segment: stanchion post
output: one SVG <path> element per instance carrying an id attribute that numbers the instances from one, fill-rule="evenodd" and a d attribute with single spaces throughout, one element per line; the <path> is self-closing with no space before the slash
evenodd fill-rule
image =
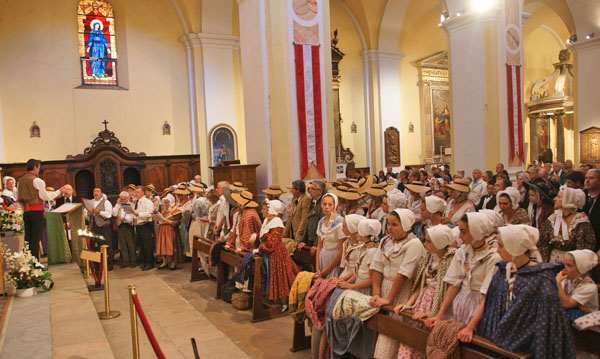
<path id="1" fill-rule="evenodd" d="M 3 243 L 1 237 L 0 238 L 0 278 L 1 283 L 2 291 L 0 294 L 0 296 L 5 296 L 6 294 L 5 285 L 4 266 L 3 252 L 2 243 Z"/>
<path id="2" fill-rule="evenodd" d="M 107 251 L 108 245 L 102 245 L 101 250 L 103 265 L 104 282 L 105 304 L 105 311 L 98 313 L 100 319 L 111 319 L 120 316 L 120 311 L 110 311 L 109 288 L 108 265 L 107 255 Z"/>
<path id="3" fill-rule="evenodd" d="M 135 291 L 136 286 L 132 284 L 128 285 L 129 291 L 130 313 L 131 321 L 132 343 L 133 359 L 140 359 L 139 350 L 139 341 L 137 323 L 137 312 L 133 300 L 133 295 L 136 294 L 136 289 Z"/>

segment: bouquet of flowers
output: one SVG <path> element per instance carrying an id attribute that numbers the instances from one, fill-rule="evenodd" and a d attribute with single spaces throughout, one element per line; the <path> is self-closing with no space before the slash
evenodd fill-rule
<path id="1" fill-rule="evenodd" d="M 24 227 L 23 212 L 20 210 L 15 210 L 13 211 L 2 208 L 0 208 L 0 221 L 1 227 L 0 232 L 5 233 L 11 231 L 18 233 L 24 233 Z"/>
<path id="2" fill-rule="evenodd" d="M 31 253 L 26 242 L 22 252 L 16 252 L 12 253 L 8 247 L 3 244 L 3 254 L 7 269 L 5 276 L 7 281 L 18 289 L 35 288 L 39 288 L 47 291 L 51 289 L 54 284 L 51 278 L 51 274 Z"/>

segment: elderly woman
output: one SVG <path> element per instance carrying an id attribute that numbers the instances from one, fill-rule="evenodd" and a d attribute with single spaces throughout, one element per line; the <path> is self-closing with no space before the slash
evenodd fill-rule
<path id="1" fill-rule="evenodd" d="M 598 296 L 598 289 L 596 285 L 589 275 L 590 271 L 598 264 L 598 257 L 593 251 L 585 249 L 586 250 L 576 250 L 568 252 L 564 255 L 563 260 L 565 266 L 563 270 L 555 276 L 559 295 L 562 305 L 567 312 L 567 316 L 571 322 L 582 316 L 599 309 Z"/>
<path id="2" fill-rule="evenodd" d="M 408 301 L 411 291 L 414 273 L 424 253 L 424 248 L 419 238 L 412 233 L 412 227 L 415 221 L 414 213 L 407 209 L 397 209 L 389 215 L 388 235 L 381 242 L 375 254 L 370 267 L 372 274 L 372 283 L 373 295 L 369 302 L 371 306 L 378 307 L 391 304 L 395 306 Z M 374 357 L 382 359 L 387 358 L 397 358 L 399 343 L 386 335 L 380 334 L 377 340 Z"/>
<path id="3" fill-rule="evenodd" d="M 520 193 L 515 187 L 509 187 L 497 193 L 497 204 L 501 211 L 504 220 L 504 224 L 530 224 L 530 220 L 526 210 L 519 207 Z"/>
<path id="4" fill-rule="evenodd" d="M 435 226 L 439 224 L 445 224 L 451 228 L 454 227 L 450 220 L 444 217 L 444 212 L 447 206 L 446 201 L 436 196 L 426 196 L 421 203 L 421 214 L 423 222 L 415 228 L 415 234 L 424 242 L 427 228 Z"/>
<path id="5" fill-rule="evenodd" d="M 444 213 L 444 216 L 450 220 L 453 225 L 457 225 L 460 220 L 466 213 L 475 212 L 475 208 L 472 202 L 468 198 L 469 193 L 472 191 L 469 186 L 469 180 L 457 179 L 453 183 L 445 185 L 448 190 L 449 196 L 449 201 Z"/>
<path id="6" fill-rule="evenodd" d="M 440 224 L 427 228 L 424 242 L 427 253 L 421 260 L 418 266 L 416 277 L 412 287 L 412 295 L 406 304 L 401 304 L 393 308 L 397 315 L 401 310 L 412 308 L 414 313 L 413 319 L 420 319 L 426 317 L 431 317 L 436 315 L 441 305 L 449 285 L 443 279 L 453 259 L 456 249 L 449 246 L 453 241 L 452 230 L 447 226 Z M 406 344 L 401 344 L 399 348 L 398 358 L 424 358 L 424 354 L 420 353 Z"/>
<path id="7" fill-rule="evenodd" d="M 3 181 L 4 189 L 2 193 L 2 199 L 5 206 L 9 206 L 16 202 L 17 198 L 17 193 L 16 182 L 14 178 L 9 176 L 4 176 Z"/>
<path id="8" fill-rule="evenodd" d="M 531 354 L 535 358 L 575 358 L 575 351 L 571 328 L 562 308 L 553 278 L 563 265 L 556 263 L 542 263 L 531 260 L 532 256 L 540 260 L 536 245 L 539 236 L 538 229 L 525 225 L 509 225 L 499 228 L 498 251 L 504 262 L 498 263 L 498 270 L 491 281 L 482 312 L 482 317 L 477 334 L 491 340 L 504 349 L 514 352 Z M 469 326 L 459 333 L 459 339 L 466 341 L 471 340 L 475 326 Z"/>
<path id="9" fill-rule="evenodd" d="M 180 222 L 182 215 L 182 213 L 175 203 L 175 200 L 170 193 L 163 198 L 163 204 L 164 208 L 161 213 L 164 219 L 159 225 L 158 234 L 156 242 L 156 258 L 162 260 L 162 264 L 157 269 L 166 269 L 168 265 L 171 270 L 177 269 L 177 263 L 182 261 L 183 255 L 183 246 L 175 232 Z"/>
<path id="10" fill-rule="evenodd" d="M 516 188 L 519 192 L 520 196 L 519 201 L 519 207 L 522 208 L 527 209 L 530 200 L 529 197 L 528 186 L 524 185 L 530 181 L 528 173 L 523 171 L 517 172 L 517 184 Z"/>
<path id="11" fill-rule="evenodd" d="M 496 263 L 501 260 L 495 248 L 486 243 L 485 238 L 492 228 L 487 215 L 480 213 L 466 213 L 459 222 L 458 226 L 463 244 L 457 251 L 443 280 L 450 284 L 441 307 L 436 316 L 427 319 L 425 323 L 427 327 L 433 327 L 441 318 L 467 324 L 478 314 L 478 310 L 487 293 L 490 282 L 496 270 Z M 473 329 L 477 325 L 470 324 Z"/>
<path id="12" fill-rule="evenodd" d="M 298 267 L 291 258 L 285 246 L 282 241 L 282 237 L 285 227 L 282 222 L 281 217 L 285 210 L 285 206 L 280 200 L 266 200 L 262 209 L 264 220 L 259 236 L 261 243 L 258 249 L 253 250 L 253 253 L 263 252 L 268 253 L 269 265 L 269 282 L 268 299 L 273 300 L 278 299 L 283 301 L 283 311 L 287 310 L 287 298 L 289 295 L 290 289 L 297 275 L 300 271 Z"/>
<path id="13" fill-rule="evenodd" d="M 555 212 L 548 219 L 552 226 L 552 233 L 548 236 L 541 236 L 539 247 L 543 260 L 553 262 L 557 261 L 562 263 L 564 254 L 568 251 L 579 249 L 588 249 L 593 250 L 596 243 L 596 239 L 591 224 L 587 215 L 582 212 L 578 212 L 585 204 L 586 198 L 585 194 L 582 190 L 565 187 L 560 191 L 555 199 Z"/>

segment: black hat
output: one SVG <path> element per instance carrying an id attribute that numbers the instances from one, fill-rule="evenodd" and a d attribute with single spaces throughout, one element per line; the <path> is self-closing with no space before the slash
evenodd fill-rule
<path id="1" fill-rule="evenodd" d="M 554 192 L 554 188 L 550 185 L 544 180 L 540 181 L 536 181 L 535 183 L 529 182 L 525 182 L 524 185 L 528 190 L 533 189 L 541 195 L 542 199 L 550 203 L 553 203 L 553 198 L 557 195 L 558 191 Z"/>

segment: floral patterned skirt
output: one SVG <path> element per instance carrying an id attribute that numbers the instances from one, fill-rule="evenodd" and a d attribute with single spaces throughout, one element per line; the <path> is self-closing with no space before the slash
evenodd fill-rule
<path id="1" fill-rule="evenodd" d="M 435 288 L 431 286 L 426 286 L 423 290 L 423 292 L 413 308 L 413 312 L 429 312 L 431 309 L 435 293 Z M 409 358 L 416 359 L 421 359 L 425 358 L 425 354 L 420 352 L 413 348 L 409 346 L 404 344 L 400 344 L 397 359 L 405 359 Z M 420 327 L 423 325 L 415 322 L 414 325 Z"/>
<path id="2" fill-rule="evenodd" d="M 394 359 L 397 357 L 400 343 L 397 341 L 383 334 L 379 334 L 376 345 L 374 354 L 374 358 L 381 359 Z M 393 306 L 407 302 L 410 296 L 410 290 L 412 286 L 412 282 L 406 279 L 398 295 L 391 304 Z M 393 284 L 393 280 L 388 280 L 384 278 L 381 285 L 381 298 L 386 298 L 391 289 Z M 402 318 L 394 314 L 389 315 L 400 320 Z"/>

